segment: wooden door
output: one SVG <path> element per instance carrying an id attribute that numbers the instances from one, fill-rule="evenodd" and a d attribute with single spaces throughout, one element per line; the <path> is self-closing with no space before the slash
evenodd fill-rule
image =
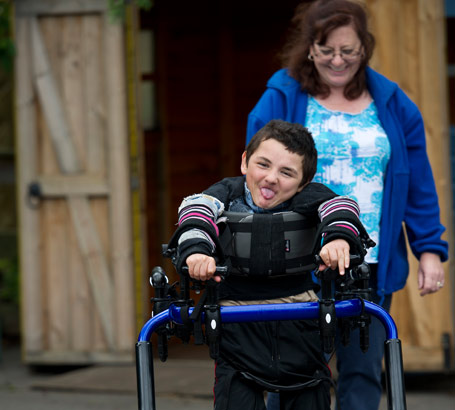
<path id="1" fill-rule="evenodd" d="M 438 193 L 441 212 L 441 221 L 447 229 L 443 238 L 449 242 L 450 258 L 444 265 L 446 278 L 444 288 L 435 294 L 421 297 L 417 288 L 418 261 L 410 255 L 410 274 L 406 287 L 393 296 L 392 314 L 397 324 L 400 337 L 403 343 L 404 368 L 409 371 L 437 371 L 453 369 L 455 365 L 452 356 L 455 334 L 454 307 L 455 302 L 454 293 L 455 288 L 453 248 L 454 240 L 452 202 L 450 182 L 450 152 L 447 74 L 447 42 L 445 29 L 444 0 L 408 1 L 384 0 L 380 2 L 372 0 L 364 0 L 368 8 L 371 24 L 377 43 L 372 65 L 377 69 L 400 86 L 418 106 L 421 111 L 425 125 L 428 155 L 431 163 Z"/>
<path id="2" fill-rule="evenodd" d="M 111 22 L 106 13 L 106 0 L 16 1 L 16 41 L 17 49 L 16 72 L 18 201 L 20 224 L 20 264 L 22 311 L 22 336 L 25 361 L 32 364 L 65 363 L 84 363 L 132 361 L 135 336 L 130 199 L 123 33 L 122 25 Z"/>

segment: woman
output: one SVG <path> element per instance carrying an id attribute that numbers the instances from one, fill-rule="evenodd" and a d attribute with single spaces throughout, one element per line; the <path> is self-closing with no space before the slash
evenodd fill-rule
<path id="1" fill-rule="evenodd" d="M 248 119 L 247 142 L 260 127 L 273 118 L 304 124 L 313 134 L 318 152 L 318 169 L 314 181 L 325 184 L 338 194 L 352 196 L 360 205 L 362 222 L 377 245 L 368 252 L 366 259 L 372 269 L 371 280 L 374 301 L 389 310 L 392 293 L 404 287 L 409 273 L 403 221 L 412 251 L 419 260 L 418 285 L 422 296 L 436 292 L 444 286 L 444 273 L 441 262 L 448 259 L 448 244 L 440 238 L 445 228 L 440 224 L 438 200 L 431 169 L 426 152 L 424 126 L 419 110 L 397 85 L 367 66 L 374 50 L 374 36 L 368 31 L 366 13 L 360 5 L 346 0 L 317 0 L 309 5 L 303 4 L 297 8 L 293 21 L 293 29 L 282 54 L 283 68 L 275 73 L 268 82 L 266 90 L 250 114 Z M 358 335 L 352 333 L 350 346 L 337 345 L 338 391 L 340 409 L 377 410 L 381 395 L 381 363 L 383 352 L 384 330 L 376 320 L 370 327 L 370 348 L 366 354 L 361 353 L 358 343 Z"/>

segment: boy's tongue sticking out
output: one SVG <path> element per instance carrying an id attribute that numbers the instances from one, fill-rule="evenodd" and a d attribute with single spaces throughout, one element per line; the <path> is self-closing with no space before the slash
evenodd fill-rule
<path id="1" fill-rule="evenodd" d="M 269 188 L 263 187 L 262 189 L 261 187 L 261 192 L 264 198 L 268 200 L 273 198 L 275 196 L 275 192 Z"/>

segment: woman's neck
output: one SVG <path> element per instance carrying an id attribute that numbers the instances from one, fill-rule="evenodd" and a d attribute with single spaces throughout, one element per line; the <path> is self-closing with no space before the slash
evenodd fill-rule
<path id="1" fill-rule="evenodd" d="M 315 96 L 316 100 L 327 109 L 332 110 L 340 111 L 352 114 L 356 114 L 362 112 L 372 102 L 372 98 L 368 91 L 363 92 L 359 97 L 353 100 L 348 100 L 344 95 L 344 90 L 340 88 L 338 89 L 331 89 L 330 96 L 323 98 L 320 96 Z"/>

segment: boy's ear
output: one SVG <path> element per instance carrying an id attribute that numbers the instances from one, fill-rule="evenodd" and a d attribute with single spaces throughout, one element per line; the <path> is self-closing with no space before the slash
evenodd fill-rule
<path id="1" fill-rule="evenodd" d="M 246 151 L 244 151 L 242 155 L 241 167 L 241 171 L 242 175 L 245 175 L 247 171 L 248 165 L 247 167 L 246 155 Z"/>

